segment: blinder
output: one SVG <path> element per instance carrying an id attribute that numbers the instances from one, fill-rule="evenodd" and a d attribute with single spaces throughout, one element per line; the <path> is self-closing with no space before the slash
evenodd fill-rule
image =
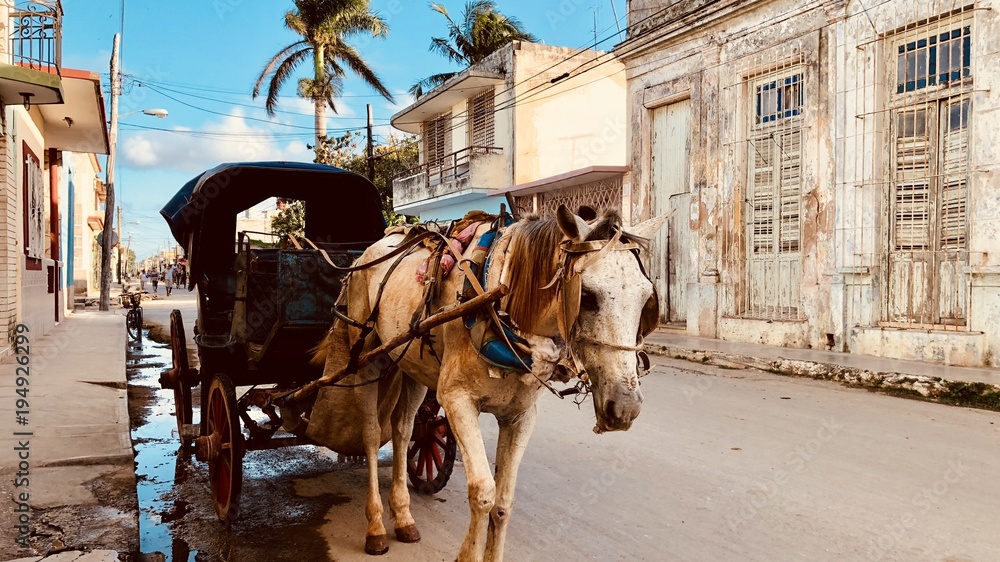
<path id="1" fill-rule="evenodd" d="M 560 300 L 559 329 L 565 340 L 569 341 L 580 314 L 582 291 L 582 271 L 611 250 L 628 250 L 634 255 L 644 276 L 651 281 L 642 263 L 639 253 L 640 247 L 633 243 L 623 243 L 619 240 L 620 232 L 616 232 L 611 241 L 596 241 L 577 243 L 564 241 L 563 249 L 565 258 L 560 267 Z M 652 294 L 644 304 L 640 314 L 639 331 L 637 335 L 637 344 L 658 327 L 660 316 L 660 302 L 654 283 Z M 586 259 L 582 259 L 588 254 L 594 254 Z"/>

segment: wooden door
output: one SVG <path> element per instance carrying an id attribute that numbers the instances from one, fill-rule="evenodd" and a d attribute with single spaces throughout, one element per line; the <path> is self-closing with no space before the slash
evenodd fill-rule
<path id="1" fill-rule="evenodd" d="M 651 142 L 651 197 L 654 217 L 675 209 L 675 215 L 670 219 L 668 228 L 662 229 L 652 243 L 651 277 L 656 285 L 661 301 L 661 321 L 669 323 L 685 323 L 687 307 L 687 284 L 689 280 L 690 258 L 692 241 L 689 224 L 691 198 L 690 187 L 690 155 L 691 151 L 690 100 L 684 100 L 652 110 Z"/>

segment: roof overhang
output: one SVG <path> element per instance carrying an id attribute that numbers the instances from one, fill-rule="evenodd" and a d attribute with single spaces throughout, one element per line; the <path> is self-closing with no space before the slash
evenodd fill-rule
<path id="1" fill-rule="evenodd" d="M 63 104 L 42 106 L 38 108 L 46 124 L 45 137 L 47 147 L 82 153 L 109 154 L 109 142 L 104 100 L 99 74 L 95 72 L 63 68 L 62 73 L 64 100 Z"/>
<path id="2" fill-rule="evenodd" d="M 489 190 L 478 188 L 467 188 L 443 196 L 430 198 L 410 203 L 404 205 L 394 206 L 394 211 L 399 214 L 415 216 L 424 214 L 431 210 L 447 206 L 478 200 L 486 199 L 490 194 Z"/>
<path id="3" fill-rule="evenodd" d="M 511 187 L 490 191 L 489 196 L 499 196 L 512 195 L 521 196 L 551 191 L 591 183 L 622 176 L 631 170 L 628 166 L 590 166 L 561 174 L 526 183 L 519 184 Z"/>
<path id="4" fill-rule="evenodd" d="M 63 95 L 62 83 L 58 72 L 53 66 L 52 71 L 34 69 L 27 66 L 0 63 L 0 98 L 5 104 L 12 105 L 24 103 L 26 96 L 31 105 L 59 104 L 63 102 Z"/>
<path id="5" fill-rule="evenodd" d="M 393 127 L 408 133 L 420 133 L 421 124 L 447 111 L 456 104 L 470 97 L 471 93 L 484 87 L 502 84 L 505 79 L 504 75 L 469 68 L 420 98 L 413 104 L 391 117 L 391 123 Z"/>

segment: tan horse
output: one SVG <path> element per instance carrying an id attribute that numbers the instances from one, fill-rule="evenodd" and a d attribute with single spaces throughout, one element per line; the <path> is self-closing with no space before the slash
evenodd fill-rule
<path id="1" fill-rule="evenodd" d="M 487 289 L 502 283 L 511 288 L 502 305 L 531 345 L 533 374 L 491 368 L 478 354 L 463 323 L 452 321 L 433 330 L 433 354 L 416 343 L 393 354 L 403 374 L 399 398 L 392 413 L 393 475 L 389 502 L 398 541 L 414 542 L 420 539 L 412 516 L 406 480 L 407 448 L 415 414 L 427 388 L 435 389 L 456 437 L 466 469 L 471 521 L 457 559 L 464 561 L 483 560 L 483 530 L 488 528 L 485 544 L 485 560 L 502 561 L 506 531 L 511 514 L 518 468 L 536 420 L 538 396 L 549 380 L 564 373 L 563 365 L 587 379 L 592 389 L 597 433 L 628 429 L 641 410 L 642 396 L 638 380 L 642 366 L 638 358 L 640 319 L 659 314 L 654 289 L 634 254 L 636 239 L 650 239 L 665 222 L 666 216 L 648 221 L 623 234 L 616 213 L 589 223 L 562 206 L 555 220 L 523 220 L 506 229 L 494 249 Z M 424 306 L 422 286 L 415 282 L 415 273 L 430 253 L 423 248 L 404 257 L 394 268 L 392 259 L 353 274 L 344 288 L 350 318 L 364 321 L 378 300 L 375 333 L 382 342 L 408 331 L 415 311 Z M 387 435 L 384 426 L 385 406 L 373 384 L 362 404 L 362 430 L 369 469 L 366 552 L 380 555 L 388 550 L 377 471 L 377 450 Z M 337 322 L 324 344 L 337 351 L 327 356 L 327 374 L 343 369 L 343 350 L 359 338 L 359 329 Z M 488 460 L 478 418 L 481 412 L 493 413 L 499 425 L 495 476 Z M 457 270 L 445 279 L 432 312 L 455 303 L 466 279 Z M 368 249 L 357 263 L 371 262 L 392 251 L 402 240 L 402 235 L 390 235 Z"/>

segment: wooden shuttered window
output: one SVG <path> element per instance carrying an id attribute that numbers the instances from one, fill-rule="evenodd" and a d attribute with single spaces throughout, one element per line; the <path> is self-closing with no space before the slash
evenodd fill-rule
<path id="1" fill-rule="evenodd" d="M 915 110 L 898 112 L 897 118 L 895 151 L 896 155 L 894 227 L 894 238 L 893 245 L 895 250 L 927 250 L 930 244 L 930 200 L 931 162 L 931 128 L 928 122 L 927 110 L 923 108 Z"/>
<path id="2" fill-rule="evenodd" d="M 802 114 L 804 89 L 802 72 L 770 76 L 753 82 L 750 89 L 751 117 L 747 142 L 748 171 L 746 232 L 747 236 L 747 299 L 744 314 L 753 317 L 780 319 L 794 319 L 798 317 L 799 286 L 801 282 L 801 226 L 803 118 Z"/>
<path id="3" fill-rule="evenodd" d="M 964 95 L 928 102 L 896 111 L 894 122 L 895 151 L 892 190 L 890 200 L 892 204 L 889 265 L 888 321 L 920 325 L 965 325 L 967 316 L 966 304 L 967 278 L 964 269 L 968 262 L 968 238 L 969 100 Z"/>
<path id="4" fill-rule="evenodd" d="M 494 105 L 495 95 L 494 88 L 490 87 L 479 92 L 467 101 L 467 113 L 469 117 L 469 145 L 473 147 L 493 147 L 495 142 L 495 123 L 494 118 L 495 112 Z"/>
<path id="5" fill-rule="evenodd" d="M 425 153 L 425 162 L 432 166 L 437 164 L 440 160 L 451 152 L 451 114 L 447 113 L 423 124 L 423 137 Z"/>

